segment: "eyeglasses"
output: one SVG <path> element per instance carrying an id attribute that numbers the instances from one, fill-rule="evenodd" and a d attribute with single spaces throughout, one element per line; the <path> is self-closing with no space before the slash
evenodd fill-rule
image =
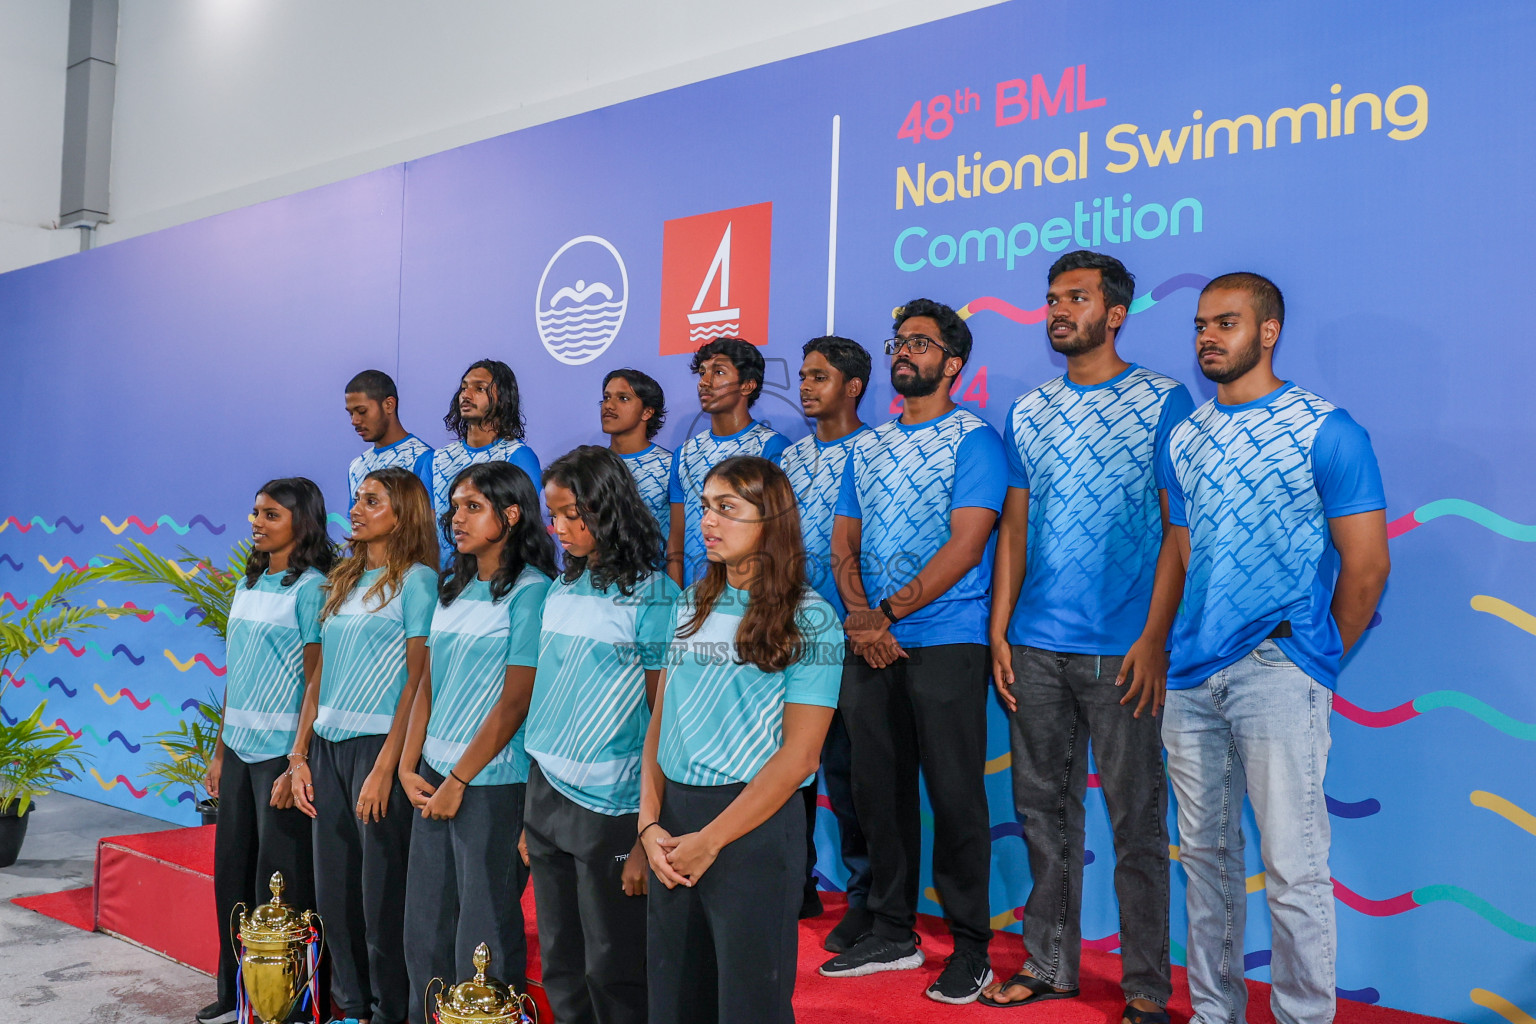
<path id="1" fill-rule="evenodd" d="M 905 337 L 897 336 L 885 341 L 883 347 L 886 354 L 890 356 L 896 355 L 905 347 L 912 355 L 923 355 L 931 345 L 947 355 L 952 353 L 939 341 L 920 334 L 916 334 Z"/>

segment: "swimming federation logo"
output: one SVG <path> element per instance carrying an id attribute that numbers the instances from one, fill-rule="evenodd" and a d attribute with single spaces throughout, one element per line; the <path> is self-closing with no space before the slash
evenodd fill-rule
<path id="1" fill-rule="evenodd" d="M 567 242 L 553 255 L 540 278 L 535 310 L 538 333 L 547 351 L 557 360 L 568 365 L 582 365 L 595 359 L 611 345 L 622 325 L 628 302 L 627 269 L 617 249 L 605 239 L 594 235 L 582 235 Z"/>

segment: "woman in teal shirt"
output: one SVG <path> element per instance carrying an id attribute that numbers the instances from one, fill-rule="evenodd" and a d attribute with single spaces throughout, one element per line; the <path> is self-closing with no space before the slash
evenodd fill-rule
<path id="1" fill-rule="evenodd" d="M 406 1021 L 408 992 L 404 972 L 404 896 L 413 811 L 396 774 L 414 695 L 427 664 L 426 638 L 436 601 L 438 547 L 429 495 L 412 471 L 392 466 L 373 471 L 361 480 L 350 513 L 350 554 L 329 573 L 321 616 L 322 658 L 318 671 L 311 672 L 291 761 L 292 790 L 296 806 L 314 820 L 313 841 L 317 906 L 325 923 L 333 999 L 345 1017 L 386 1024 Z"/>
<path id="2" fill-rule="evenodd" d="M 236 586 L 228 617 L 226 689 L 221 733 L 209 766 L 206 788 L 220 803 L 215 843 L 214 888 L 220 950 L 217 1000 L 196 1014 L 204 1024 L 230 1024 L 236 1019 L 238 960 L 228 925 L 236 903 L 255 905 L 269 901 L 268 880 L 276 870 L 284 874 L 286 900 L 302 910 L 315 907 L 310 823 L 294 806 L 288 770 L 308 670 L 319 664 L 321 586 L 336 557 L 327 535 L 324 499 L 317 485 L 305 478 L 284 478 L 265 483 L 256 495 L 251 515 L 252 547 L 243 578 Z"/>
<path id="3" fill-rule="evenodd" d="M 718 463 L 704 479 L 700 528 L 709 568 L 677 601 L 674 638 L 644 748 L 638 834 L 660 886 L 649 897 L 648 940 L 649 1013 L 654 1022 L 705 1019 L 791 1022 L 806 849 L 804 807 L 791 797 L 814 776 L 839 692 L 845 638 L 836 614 L 808 585 L 796 498 L 784 472 L 762 457 L 737 456 Z"/>
<path id="4" fill-rule="evenodd" d="M 523 470 L 503 461 L 472 465 L 455 476 L 441 526 L 456 556 L 441 580 L 429 638 L 430 669 L 418 689 L 398 773 L 408 799 L 421 812 L 413 824 L 406 895 L 406 961 L 413 1021 L 428 1019 L 423 992 L 433 977 L 452 983 L 472 973 L 472 950 L 483 941 L 490 949 L 495 974 L 519 988 L 525 986 L 526 948 L 520 899 L 527 872 L 518 854 L 528 767 L 520 732 L 532 696 L 544 595 L 556 572 L 553 544 L 540 519 L 535 486 Z"/>
<path id="5" fill-rule="evenodd" d="M 574 1024 L 643 1024 L 647 1019 L 645 961 L 647 864 L 636 840 L 641 753 L 668 641 L 677 586 L 665 572 L 662 536 L 622 458 L 607 448 L 583 446 L 555 461 L 542 475 L 549 519 L 566 555 L 564 574 L 551 585 L 544 605 L 538 676 L 526 728 L 530 768 L 525 825 L 538 917 L 543 984 L 556 1019 Z"/>

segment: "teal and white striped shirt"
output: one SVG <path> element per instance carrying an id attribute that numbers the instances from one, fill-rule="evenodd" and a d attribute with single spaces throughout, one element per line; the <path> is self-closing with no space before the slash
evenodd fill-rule
<path id="1" fill-rule="evenodd" d="M 518 576 L 510 593 L 493 602 L 488 582 L 473 579 L 450 605 L 437 604 L 430 630 L 432 707 L 423 749 L 423 759 L 443 777 L 451 771 L 501 695 L 508 666 L 537 667 L 543 603 L 551 580 L 530 565 Z M 495 785 L 525 783 L 528 775 L 528 760 L 523 748 L 522 728 L 513 738 L 468 784 Z"/>
<path id="2" fill-rule="evenodd" d="M 365 571 L 337 611 L 322 623 L 323 664 L 315 732 L 332 743 L 367 735 L 388 734 L 407 679 L 406 645 L 409 638 L 427 637 L 436 604 L 437 572 L 418 563 L 407 570 L 398 589 L 382 606 L 374 607 L 380 599 L 364 597 L 385 571 L 381 568 Z"/>
<path id="3" fill-rule="evenodd" d="M 242 579 L 237 585 L 228 616 L 226 694 L 222 743 L 248 764 L 286 756 L 293 748 L 305 684 L 303 658 L 305 646 L 320 641 L 319 613 L 323 600 L 320 586 L 325 576 L 311 567 L 290 586 L 281 586 L 285 572 L 265 573 L 249 588 Z"/>
<path id="4" fill-rule="evenodd" d="M 569 584 L 558 578 L 550 587 L 544 603 L 538 678 L 526 724 L 527 751 L 552 786 L 572 801 L 599 814 L 618 815 L 638 812 L 640 759 L 651 714 L 645 695 L 644 670 L 664 667 L 678 587 L 663 571 L 640 581 L 629 597 L 614 586 L 600 592 L 586 572 Z"/>
<path id="5" fill-rule="evenodd" d="M 669 780 L 689 785 L 710 786 L 749 782 L 782 745 L 783 704 L 792 703 L 835 708 L 838 702 L 844 650 L 844 632 L 833 609 L 810 589 L 802 600 L 797 617 L 806 643 L 802 659 L 778 673 L 767 674 L 751 663 L 737 664 L 736 633 L 749 600 L 746 592 L 727 586 L 700 630 L 690 637 L 673 639 L 665 685 L 657 763 Z M 689 619 L 695 588 L 689 587 L 675 604 L 674 631 Z"/>

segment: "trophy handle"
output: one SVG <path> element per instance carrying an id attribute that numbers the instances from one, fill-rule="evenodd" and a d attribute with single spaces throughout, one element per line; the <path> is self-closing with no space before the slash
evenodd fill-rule
<path id="1" fill-rule="evenodd" d="M 429 982 L 424 991 L 424 1008 L 431 1021 L 438 1022 L 440 1018 L 432 1008 L 433 1005 L 431 999 L 433 991 L 433 986 L 437 984 L 439 995 L 446 984 L 441 978 L 434 977 Z"/>
<path id="2" fill-rule="evenodd" d="M 517 998 L 519 1009 L 532 1024 L 539 1024 L 539 1018 L 537 1005 L 529 994 L 525 992 L 519 994 Z"/>
<path id="3" fill-rule="evenodd" d="M 227 923 L 232 947 L 238 961 L 241 947 L 239 939 L 238 922 L 244 915 L 245 906 L 244 902 L 239 902 L 232 908 L 230 918 Z"/>

